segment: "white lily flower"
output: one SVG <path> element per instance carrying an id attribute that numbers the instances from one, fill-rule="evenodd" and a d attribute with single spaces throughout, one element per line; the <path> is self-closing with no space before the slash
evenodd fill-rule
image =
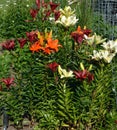
<path id="1" fill-rule="evenodd" d="M 58 20 L 54 23 L 59 23 L 66 27 L 72 26 L 75 25 L 78 20 L 78 18 L 77 20 L 75 15 L 70 15 L 72 16 L 67 17 L 63 15 L 63 16 L 60 17 L 59 20 Z"/>
<path id="2" fill-rule="evenodd" d="M 59 64 L 58 69 L 58 71 L 62 79 L 63 78 L 67 78 L 75 76 L 73 75 L 73 71 L 71 71 L 71 70 L 67 72 L 64 68 L 63 70 Z"/>
<path id="3" fill-rule="evenodd" d="M 116 54 L 112 53 L 108 52 L 110 51 L 104 50 L 100 53 L 102 53 L 102 56 L 105 62 L 110 63 L 115 55 Z"/>
<path id="4" fill-rule="evenodd" d="M 99 52 L 95 50 L 93 52 L 94 56 L 93 54 L 92 59 L 94 59 L 98 61 L 102 59 L 105 59 L 103 60 L 107 63 L 110 63 L 115 55 L 115 53 L 111 53 L 107 50 L 100 50 Z"/>
<path id="5" fill-rule="evenodd" d="M 117 53 L 117 39 L 116 41 L 110 40 L 108 42 L 104 42 L 102 46 L 107 50 L 111 52 L 109 53 Z"/>
<path id="6" fill-rule="evenodd" d="M 101 51 L 97 52 L 99 51 L 93 50 L 93 54 L 92 59 L 94 59 L 98 61 L 98 60 L 102 59 L 102 55 Z"/>
<path id="7" fill-rule="evenodd" d="M 72 11 L 71 7 L 70 6 L 66 6 L 64 9 L 60 9 L 60 16 L 58 20 L 54 22 L 57 23 L 55 24 L 59 23 L 63 25 L 65 27 L 67 27 L 75 25 L 77 23 L 78 19 L 77 19 L 75 14 L 73 13 L 76 11 Z"/>
<path id="8" fill-rule="evenodd" d="M 106 39 L 107 38 L 103 39 L 102 38 L 101 36 L 96 34 L 95 32 L 94 35 L 90 37 L 86 36 L 85 37 L 86 41 L 88 44 L 89 45 L 98 44 L 103 43 Z"/>

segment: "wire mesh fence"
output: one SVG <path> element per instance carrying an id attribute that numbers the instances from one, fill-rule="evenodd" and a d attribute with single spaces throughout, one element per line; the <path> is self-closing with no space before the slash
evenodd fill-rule
<path id="1" fill-rule="evenodd" d="M 111 40 L 111 39 L 113 40 L 117 39 L 117 0 L 92 0 L 92 4 L 93 6 L 94 12 L 98 17 L 97 21 L 98 25 L 98 32 L 102 32 L 102 26 L 103 28 L 103 35 L 107 37 L 107 38 Z M 117 67 L 116 62 L 117 64 L 117 58 L 115 58 L 115 60 L 111 63 L 112 69 L 112 86 L 114 87 L 112 87 L 114 94 L 115 92 L 115 97 L 116 105 L 117 107 Z M 102 23 L 100 22 L 103 21 Z"/>
<path id="2" fill-rule="evenodd" d="M 98 18 L 97 21 L 99 26 L 98 27 L 98 31 L 101 32 L 102 28 L 102 26 L 99 25 L 102 25 L 101 21 L 103 21 L 103 30 L 104 35 L 110 39 L 115 39 L 117 36 L 117 0 L 92 0 L 92 6 L 94 10 L 94 12 L 97 16 L 98 14 Z"/>

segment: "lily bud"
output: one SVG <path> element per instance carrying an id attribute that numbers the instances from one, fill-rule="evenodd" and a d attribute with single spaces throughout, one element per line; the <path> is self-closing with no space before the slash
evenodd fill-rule
<path id="1" fill-rule="evenodd" d="M 83 63 L 80 63 L 80 68 L 83 70 L 85 70 Z"/>

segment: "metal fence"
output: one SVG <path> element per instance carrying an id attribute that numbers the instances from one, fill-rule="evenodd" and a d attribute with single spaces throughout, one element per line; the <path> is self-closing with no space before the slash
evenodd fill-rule
<path id="1" fill-rule="evenodd" d="M 104 29 L 106 30 L 103 30 L 104 35 L 108 36 L 108 38 L 113 39 L 117 38 L 117 0 L 92 0 L 92 3 L 94 11 L 99 17 L 99 14 L 102 18 L 104 23 Z M 99 32 L 101 30 L 100 23 L 100 16 L 98 19 L 99 26 L 98 30 L 99 28 Z M 109 33 L 108 34 L 108 35 L 105 34 Z"/>
<path id="2" fill-rule="evenodd" d="M 117 25 L 117 0 L 97 0 L 97 2 L 95 4 L 95 9 L 102 14 L 105 20 L 113 25 Z"/>

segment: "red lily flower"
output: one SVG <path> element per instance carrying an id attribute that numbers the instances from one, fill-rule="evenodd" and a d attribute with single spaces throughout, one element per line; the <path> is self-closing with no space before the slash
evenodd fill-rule
<path id="1" fill-rule="evenodd" d="M 83 32 L 85 35 L 89 36 L 89 33 L 90 35 L 92 31 L 88 29 L 84 29 Z"/>
<path id="2" fill-rule="evenodd" d="M 83 80 L 87 78 L 87 70 L 82 70 L 84 71 L 74 71 L 75 77 L 78 79 Z"/>
<path id="3" fill-rule="evenodd" d="M 74 71 L 74 73 L 76 78 L 81 80 L 81 81 L 87 78 L 88 78 L 88 80 L 90 83 L 93 79 L 94 81 L 94 75 L 87 71 L 88 70 L 83 70 L 81 71 Z"/>
<path id="4" fill-rule="evenodd" d="M 30 14 L 34 20 L 34 17 L 35 19 L 38 13 L 38 10 L 36 9 L 30 9 Z"/>
<path id="5" fill-rule="evenodd" d="M 36 4 L 38 8 L 39 10 L 40 8 L 40 0 L 36 0 Z"/>
<path id="6" fill-rule="evenodd" d="M 50 5 L 51 10 L 52 12 L 60 5 L 52 2 L 49 3 Z"/>
<path id="7" fill-rule="evenodd" d="M 48 4 L 43 1 L 45 0 L 41 0 L 41 4 L 43 8 L 44 7 L 47 8 Z"/>
<path id="8" fill-rule="evenodd" d="M 18 39 L 19 44 L 20 42 L 20 48 L 23 48 L 25 44 L 27 41 L 28 40 L 24 38 L 19 38 L 21 39 Z"/>
<path id="9" fill-rule="evenodd" d="M 77 30 L 71 33 L 72 38 L 76 41 L 75 42 L 79 43 L 79 44 L 83 42 L 84 38 L 84 35 L 90 36 L 89 35 L 92 31 L 88 29 L 85 28 L 83 29 L 82 30 L 80 26 L 78 26 Z"/>
<path id="10" fill-rule="evenodd" d="M 88 76 L 88 80 L 90 83 L 93 79 L 94 81 L 94 75 L 89 72 L 88 71 L 87 78 Z"/>
<path id="11" fill-rule="evenodd" d="M 26 35 L 28 39 L 31 43 L 36 41 L 37 39 L 37 31 L 33 31 L 29 32 L 26 32 Z"/>
<path id="12" fill-rule="evenodd" d="M 44 20 L 46 20 L 48 16 L 49 17 L 51 13 L 50 9 L 49 11 L 48 9 L 46 12 L 45 10 L 45 15 L 46 13 Z"/>
<path id="13" fill-rule="evenodd" d="M 7 88 L 9 89 L 11 85 L 12 83 L 13 85 L 14 79 L 15 78 L 10 78 L 9 76 L 8 78 L 4 78 L 3 77 L 2 82 L 4 82 Z"/>
<path id="14" fill-rule="evenodd" d="M 54 13 L 55 21 L 59 19 L 58 18 L 60 17 L 60 11 L 56 11 L 55 9 Z"/>
<path id="15" fill-rule="evenodd" d="M 2 44 L 2 48 L 5 49 L 10 50 L 14 49 L 15 45 L 15 44 L 14 40 L 9 40 L 7 41 Z"/>
<path id="16" fill-rule="evenodd" d="M 71 35 L 75 42 L 79 43 L 80 44 L 81 44 L 84 38 L 84 35 L 82 34 L 72 33 Z"/>
<path id="17" fill-rule="evenodd" d="M 50 70 L 52 70 L 52 72 L 55 72 L 56 71 L 59 64 L 55 62 L 53 62 L 47 65 Z"/>

